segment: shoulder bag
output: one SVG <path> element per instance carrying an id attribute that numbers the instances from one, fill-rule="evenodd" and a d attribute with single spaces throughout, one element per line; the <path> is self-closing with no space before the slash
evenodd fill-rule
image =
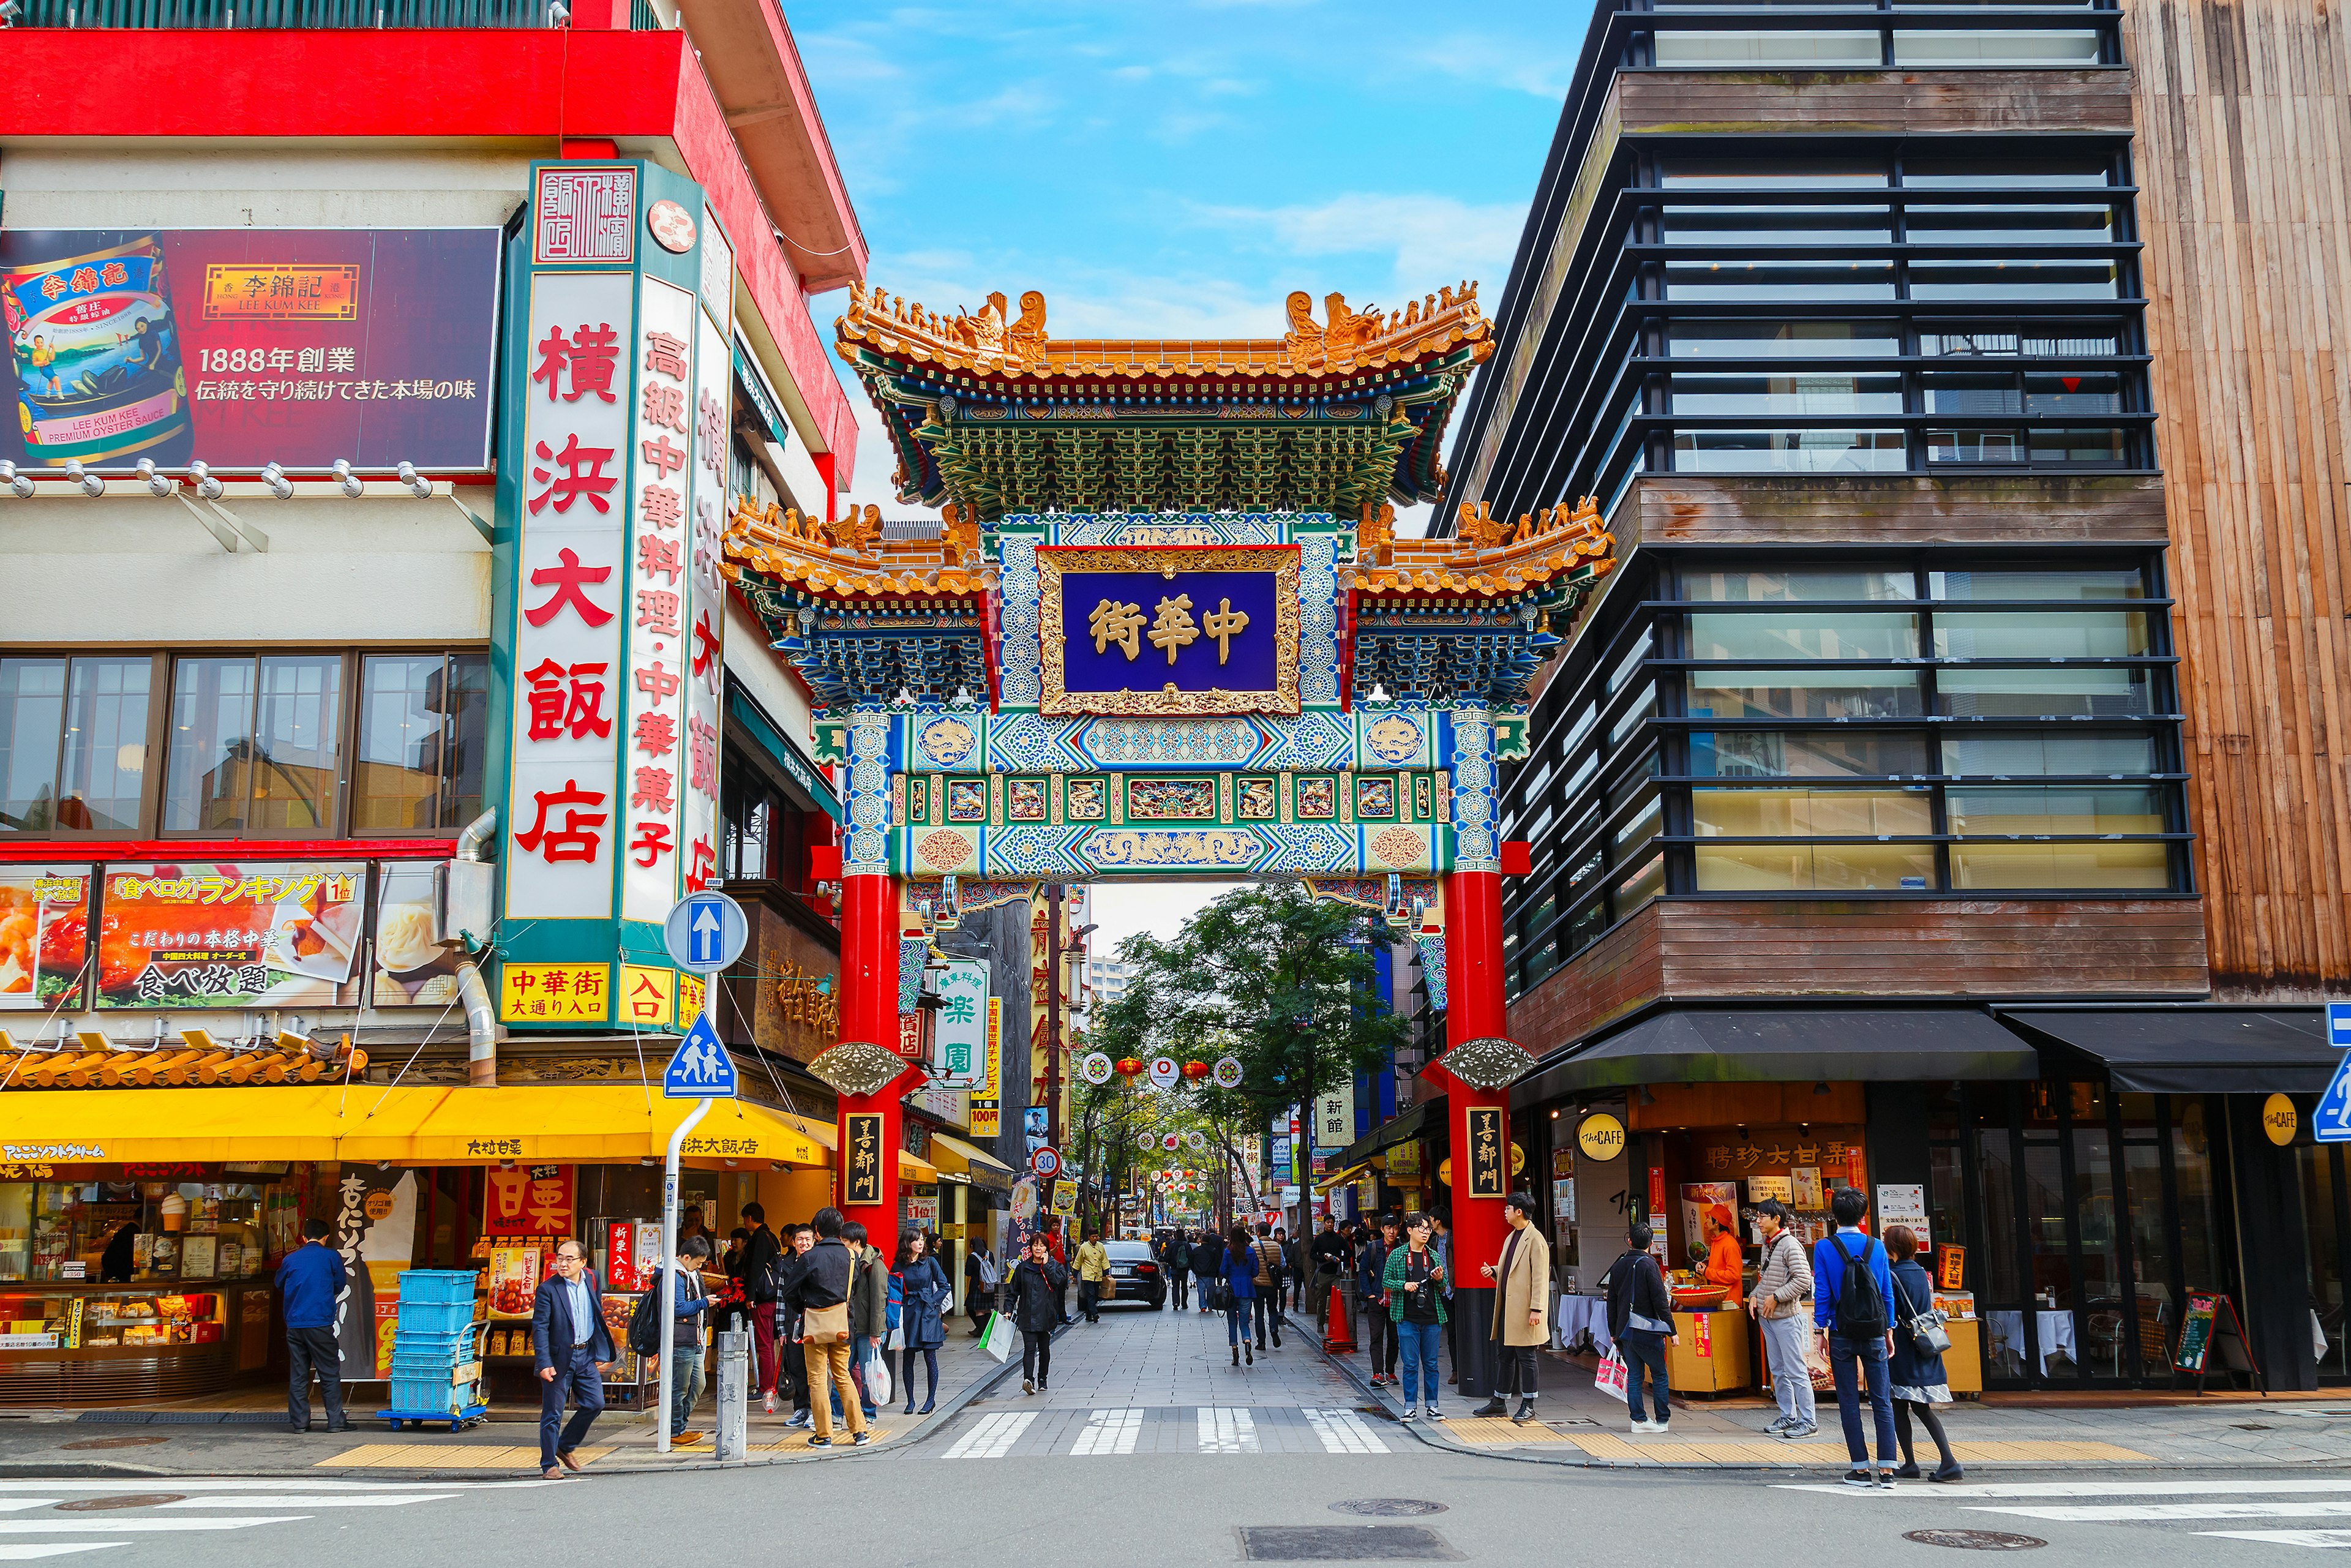
<path id="1" fill-rule="evenodd" d="M 830 1306 L 810 1307 L 803 1313 L 802 1340 L 821 1344 L 847 1342 L 850 1338 L 850 1301 L 853 1299 L 856 1287 L 856 1260 L 852 1259 L 843 1301 Z"/>
<path id="2" fill-rule="evenodd" d="M 1952 1342 L 1944 1327 L 1945 1314 L 1930 1306 L 1923 1312 L 1912 1312 L 1898 1272 L 1889 1269 L 1889 1275 L 1903 1318 L 1902 1324 L 1912 1339 L 1919 1354 L 1938 1356 L 1949 1349 Z"/>

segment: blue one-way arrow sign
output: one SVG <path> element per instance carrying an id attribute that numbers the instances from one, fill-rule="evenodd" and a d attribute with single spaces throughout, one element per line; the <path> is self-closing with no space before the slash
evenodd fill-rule
<path id="1" fill-rule="evenodd" d="M 663 1085 L 664 1098 L 737 1098 L 737 1073 L 706 1012 L 696 1018 L 695 1024 L 681 1041 L 665 1071 Z"/>
<path id="2" fill-rule="evenodd" d="M 728 967 L 739 957 L 747 939 L 747 920 L 739 905 L 723 892 L 708 891 L 690 894 L 674 905 L 664 925 L 664 945 L 669 956 L 682 967 L 695 973 L 710 974 Z"/>

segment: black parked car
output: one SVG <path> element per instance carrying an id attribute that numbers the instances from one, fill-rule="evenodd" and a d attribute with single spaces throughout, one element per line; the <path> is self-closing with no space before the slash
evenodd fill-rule
<path id="1" fill-rule="evenodd" d="M 1154 1311 L 1165 1309 L 1168 1286 L 1164 1269 L 1152 1257 L 1149 1243 L 1142 1240 L 1113 1240 L 1105 1243 L 1116 1291 L 1109 1304 L 1129 1303 L 1148 1304 Z"/>

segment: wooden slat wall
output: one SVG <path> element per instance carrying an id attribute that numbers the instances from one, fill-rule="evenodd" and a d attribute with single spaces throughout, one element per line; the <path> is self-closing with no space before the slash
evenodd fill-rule
<path id="1" fill-rule="evenodd" d="M 2193 898 L 2011 901 L 1663 900 L 1648 904 L 1510 1007 L 1510 1036 L 1541 1056 L 1655 998 L 1876 998 L 2195 999 L 2203 995 L 2207 976 L 2202 907 Z"/>
<path id="2" fill-rule="evenodd" d="M 2126 0 L 2125 48 L 2135 71 L 2136 148 L 2159 460 L 2165 472 L 2188 737 L 2198 876 L 2207 898 L 2214 989 L 2225 1000 L 2338 996 L 2351 971 L 2351 810 L 2344 763 L 2351 749 L 2345 614 L 2351 610 L 2351 559 L 2346 543 L 2351 373 L 2351 40 L 2343 5 L 2322 0 Z"/>
<path id="3" fill-rule="evenodd" d="M 2129 85 L 2125 70 L 2095 68 L 2087 69 L 1929 71 L 1648 71 L 1618 74 L 1614 89 L 1624 133 L 1889 133 L 2128 131 L 2130 124 Z"/>

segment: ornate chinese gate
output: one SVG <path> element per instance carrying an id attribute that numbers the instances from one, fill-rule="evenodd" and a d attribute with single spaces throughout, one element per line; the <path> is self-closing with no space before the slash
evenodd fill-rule
<path id="1" fill-rule="evenodd" d="M 1479 1169 L 1479 1139 L 1507 1141 L 1507 1085 L 1530 1061 L 1504 1038 L 1496 765 L 1523 754 L 1529 685 L 1583 597 L 1614 562 L 1591 504 L 1505 524 L 1466 507 L 1455 538 L 1395 539 L 1392 504 L 1436 500 L 1444 486 L 1437 453 L 1454 400 L 1491 344 L 1471 285 L 1384 315 L 1291 296 L 1285 337 L 1230 342 L 1052 340 L 1040 294 L 953 319 L 856 288 L 838 343 L 875 400 L 898 453 L 900 497 L 939 507 L 942 521 L 883 522 L 873 507 L 834 523 L 741 508 L 727 536 L 726 571 L 817 695 L 820 756 L 843 768 L 841 1040 L 815 1065 L 841 1092 L 842 1189 L 886 1253 L 895 1231 L 899 1098 L 920 1074 L 895 1049 L 935 923 L 1012 884 L 1170 877 L 1290 878 L 1377 910 L 1419 944 L 1451 1047 L 1427 1071 L 1446 1083 L 1458 1169 Z M 1500 1179 L 1459 1184 L 1454 1211 L 1465 1274 L 1499 1251 Z"/>

